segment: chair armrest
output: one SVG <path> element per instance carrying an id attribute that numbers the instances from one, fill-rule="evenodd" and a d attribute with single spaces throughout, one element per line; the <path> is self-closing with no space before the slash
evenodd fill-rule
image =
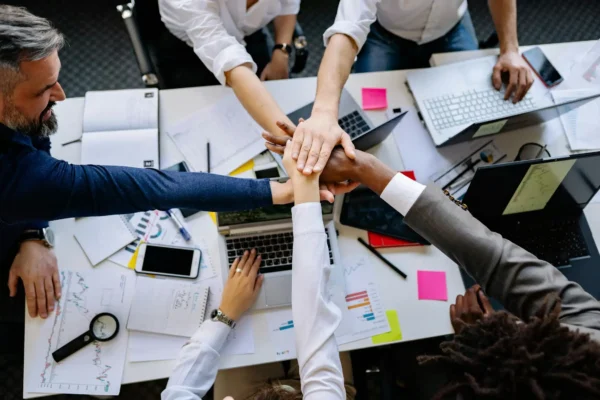
<path id="1" fill-rule="evenodd" d="M 158 86 L 159 82 L 146 47 L 142 40 L 138 27 L 133 14 L 133 3 L 127 3 L 116 7 L 123 20 L 131 42 L 142 77 L 145 85 L 151 87 Z"/>

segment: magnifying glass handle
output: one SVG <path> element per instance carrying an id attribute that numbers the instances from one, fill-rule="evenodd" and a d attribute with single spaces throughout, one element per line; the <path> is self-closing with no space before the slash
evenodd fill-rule
<path id="1" fill-rule="evenodd" d="M 87 331 L 52 353 L 53 359 L 57 362 L 59 362 L 76 352 L 90 343 L 94 340 L 91 332 Z"/>

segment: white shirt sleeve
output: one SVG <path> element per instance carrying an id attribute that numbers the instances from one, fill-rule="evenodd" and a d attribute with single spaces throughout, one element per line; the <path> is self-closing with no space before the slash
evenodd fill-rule
<path id="1" fill-rule="evenodd" d="M 190 340 L 180 351 L 175 367 L 170 377 L 166 388 L 161 395 L 161 400 L 200 400 L 213 385 L 217 374 L 220 356 L 219 352 L 227 339 L 231 330 L 225 323 L 208 320 L 203 323 Z"/>
<path id="2" fill-rule="evenodd" d="M 279 15 L 296 15 L 299 13 L 300 7 L 300 0 L 281 0 L 281 9 L 279 13 Z"/>
<path id="3" fill-rule="evenodd" d="M 334 24 L 326 30 L 323 36 L 325 46 L 327 46 L 330 37 L 339 33 L 344 34 L 352 38 L 358 46 L 359 52 L 365 42 L 370 29 L 371 24 L 376 21 L 377 5 L 382 0 L 341 0 L 339 5 L 338 10 Z"/>
<path id="4" fill-rule="evenodd" d="M 425 186 L 411 179 L 398 172 L 385 188 L 380 197 L 395 209 L 402 215 L 406 215 L 412 206 L 414 204 L 425 188 Z"/>
<path id="5" fill-rule="evenodd" d="M 327 238 L 323 225 L 320 202 L 298 204 L 292 209 L 294 237 L 292 284 L 292 307 L 298 359 L 303 397 L 305 400 L 328 399 L 346 399 L 342 369 L 334 333 L 343 317 L 340 310 L 326 295 L 326 288 L 331 270 L 326 242 Z"/>
<path id="6" fill-rule="evenodd" d="M 253 72 L 257 72 L 257 66 L 242 44 L 233 36 L 228 33 L 220 17 L 218 0 L 159 0 L 160 11 L 162 20 L 173 35 L 193 46 L 194 51 L 204 64 L 215 76 L 221 84 L 226 85 L 225 72 L 245 63 L 252 65 Z"/>

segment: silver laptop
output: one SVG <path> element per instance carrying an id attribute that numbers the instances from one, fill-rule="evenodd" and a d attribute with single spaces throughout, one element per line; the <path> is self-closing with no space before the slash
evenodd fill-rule
<path id="1" fill-rule="evenodd" d="M 264 275 L 263 286 L 253 309 L 261 309 L 286 306 L 291 305 L 292 279 L 293 236 L 291 211 L 292 205 L 275 205 L 246 211 L 222 212 L 217 214 L 217 223 L 220 236 L 219 241 L 222 270 L 222 276 L 227 279 L 229 269 L 235 258 L 241 256 L 245 250 L 256 248 L 258 252 L 262 257 L 260 273 Z M 329 256 L 330 264 L 334 267 L 332 273 L 338 282 L 343 282 L 343 273 L 336 233 L 333 221 L 333 205 L 328 203 L 322 203 L 323 217 L 328 238 Z"/>
<path id="2" fill-rule="evenodd" d="M 534 73 L 534 83 L 522 101 L 515 104 L 504 100 L 504 89 L 497 91 L 492 85 L 491 74 L 497 59 L 496 55 L 438 67 L 407 72 L 407 83 L 414 96 L 423 118 L 436 146 L 447 145 L 544 122 L 559 115 L 555 108 L 566 103 L 555 104 L 549 91 Z M 591 94 L 568 103 L 575 105 L 583 104 L 582 101 L 598 95 Z"/>

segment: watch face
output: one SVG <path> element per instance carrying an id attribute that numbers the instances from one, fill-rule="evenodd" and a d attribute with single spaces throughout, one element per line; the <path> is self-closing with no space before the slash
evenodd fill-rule
<path id="1" fill-rule="evenodd" d="M 48 243 L 50 246 L 54 247 L 55 243 L 55 237 L 53 231 L 49 228 L 45 228 L 44 230 L 43 228 L 44 238 Z"/>
<path id="2" fill-rule="evenodd" d="M 212 319 L 216 318 L 218 314 L 218 310 L 216 309 L 214 309 L 211 313 L 211 317 Z"/>

